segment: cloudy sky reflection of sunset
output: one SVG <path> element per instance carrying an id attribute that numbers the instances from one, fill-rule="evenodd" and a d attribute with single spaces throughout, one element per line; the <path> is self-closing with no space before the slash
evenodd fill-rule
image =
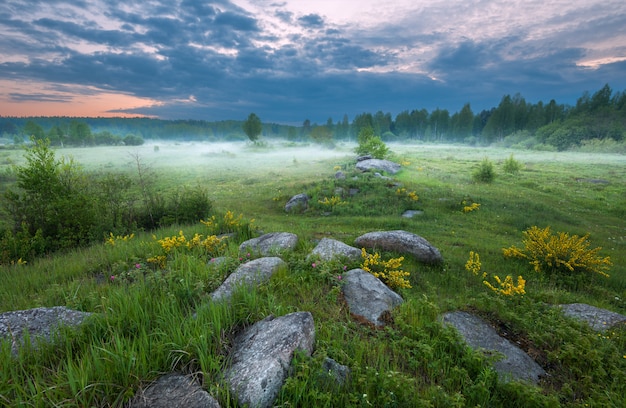
<path id="1" fill-rule="evenodd" d="M 395 115 L 403 110 L 443 107 L 455 112 L 469 101 L 476 112 L 497 105 L 504 94 L 520 93 L 531 102 L 555 100 L 572 105 L 584 91 L 594 92 L 607 83 L 617 92 L 626 89 L 626 3 L 622 0 L 515 1 L 493 0 L 399 0 L 385 4 L 372 0 L 285 0 L 169 0 L 109 2 L 102 0 L 4 0 L 0 6 L 0 116 L 151 116 L 172 119 L 241 119 L 254 111 L 265 121 L 300 123 L 307 118 L 317 122 L 381 110 Z"/>

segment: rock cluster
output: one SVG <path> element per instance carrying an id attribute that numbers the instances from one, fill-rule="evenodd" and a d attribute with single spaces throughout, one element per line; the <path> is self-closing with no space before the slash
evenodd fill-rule
<path id="1" fill-rule="evenodd" d="M 245 329 L 236 336 L 224 370 L 224 381 L 241 406 L 271 407 L 289 373 L 290 364 L 296 350 L 310 356 L 315 346 L 315 323 L 311 312 L 296 312 L 283 316 L 270 316 Z M 490 325 L 478 317 L 465 312 L 455 311 L 440 316 L 442 323 L 454 327 L 470 347 L 482 350 L 491 355 L 495 353 L 501 356 L 492 366 L 504 380 L 515 380 L 535 383 L 546 373 L 541 367 L 513 343 L 499 336 Z M 239 249 L 263 256 L 240 265 L 210 297 L 209 308 L 215 302 L 228 302 L 236 288 L 251 290 L 288 265 L 277 255 L 294 249 L 298 237 L 288 233 L 270 233 L 243 243 Z M 402 298 L 370 273 L 358 268 L 343 274 L 342 293 L 351 314 L 356 320 L 373 328 L 378 328 L 390 324 L 393 309 L 403 302 Z M 190 407 L 219 407 L 218 402 L 206 392 L 196 378 L 178 373 L 170 373 L 159 378 L 144 389 L 140 389 L 130 404 L 132 408 L 181 406 Z M 23 331 L 28 330 L 32 336 L 46 340 L 51 340 L 51 335 L 60 325 L 77 326 L 90 314 L 74 311 L 63 307 L 34 309 L 0 314 L 0 338 L 8 338 L 15 349 L 21 344 Z M 405 231 L 384 231 L 365 234 L 355 240 L 357 246 L 393 251 L 412 256 L 424 263 L 442 262 L 442 258 L 438 250 L 422 237 Z M 626 316 L 585 305 L 560 305 L 565 316 L 572 316 L 586 322 L 597 331 L 613 325 L 626 322 Z M 337 258 L 359 259 L 360 249 L 332 239 L 322 239 L 309 255 L 322 263 Z M 349 379 L 350 369 L 331 359 L 325 359 L 322 375 L 340 385 Z"/>

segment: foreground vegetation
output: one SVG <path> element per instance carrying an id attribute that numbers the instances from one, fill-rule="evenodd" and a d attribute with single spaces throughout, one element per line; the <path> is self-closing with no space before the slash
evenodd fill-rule
<path id="1" fill-rule="evenodd" d="M 583 324 L 563 317 L 551 304 L 582 302 L 626 314 L 626 243 L 625 160 L 623 156 L 479 149 L 420 145 L 388 146 L 404 169 L 391 181 L 362 174 L 354 181 L 352 146 L 312 153 L 293 146 L 281 146 L 280 152 L 259 145 L 237 152 L 232 146 L 204 152 L 204 146 L 192 146 L 178 162 L 173 161 L 180 146 L 161 146 L 158 151 L 149 145 L 133 152 L 150 162 L 162 190 L 202 183 L 212 202 L 202 222 L 175 225 L 147 232 L 135 231 L 103 236 L 99 243 L 22 263 L 4 264 L 0 270 L 0 311 L 59 305 L 99 314 L 78 331 L 63 333 L 54 344 L 22 349 L 15 359 L 5 341 L 0 352 L 0 406 L 118 406 L 131 399 L 137 388 L 172 370 L 198 374 L 205 388 L 225 406 L 236 406 L 220 379 L 232 339 L 241 328 L 270 315 L 310 310 L 316 323 L 316 350 L 311 358 L 296 356 L 292 374 L 276 400 L 276 406 L 489 407 L 623 406 L 626 393 L 626 331 L 623 327 L 598 334 Z M 404 229 L 422 235 L 440 250 L 446 262 L 439 266 L 423 266 L 407 258 L 403 260 L 404 282 L 397 289 L 406 302 L 394 311 L 392 325 L 377 331 L 353 321 L 340 297 L 341 273 L 362 263 L 304 261 L 319 239 L 327 236 L 350 244 L 362 233 L 380 230 Z M 538 386 L 501 381 L 489 367 L 492 359 L 463 346 L 457 334 L 439 323 L 438 316 L 447 310 L 469 310 L 492 322 L 502 334 L 523 347 L 549 374 Z M 287 231 L 299 235 L 298 249 L 284 258 L 289 266 L 256 291 L 237 294 L 232 306 L 199 307 L 232 269 L 254 255 L 238 254 L 238 243 L 260 232 Z M 573 248 L 582 249 L 596 269 L 552 267 L 536 258 L 528 237 L 565 233 Z M 133 160 L 126 150 L 110 148 L 106 150 L 77 150 L 76 160 L 93 172 L 108 168 L 133 173 Z M 351 368 L 350 380 L 341 387 L 320 370 L 326 355 Z M 300 215 L 285 214 L 282 207 L 291 196 L 305 191 L 312 197 L 310 210 Z M 214 256 L 228 256 L 230 261 L 217 267 L 209 266 Z M 407 208 L 424 212 L 410 220 L 399 216 Z M 338 169 L 349 175 L 345 180 L 334 179 Z M 503 282 L 512 276 L 508 290 L 493 278 Z M 398 254 L 379 254 L 388 262 Z"/>

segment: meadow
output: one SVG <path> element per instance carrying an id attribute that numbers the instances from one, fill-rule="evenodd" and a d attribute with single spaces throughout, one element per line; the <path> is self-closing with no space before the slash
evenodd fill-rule
<path id="1" fill-rule="evenodd" d="M 354 180 L 354 145 L 340 144 L 335 149 L 279 143 L 257 146 L 242 143 L 222 144 L 152 142 L 138 147 L 75 148 L 58 150 L 56 154 L 73 156 L 88 171 L 135 172 L 136 156 L 158 176 L 159 187 L 165 190 L 184 185 L 207 187 L 214 211 L 202 222 L 106 239 L 100 244 L 0 268 L 0 312 L 43 306 L 65 305 L 79 310 L 99 313 L 78 331 L 63 333 L 54 344 L 23 348 L 15 359 L 5 341 L 0 351 L 0 406 L 123 406 L 139 387 L 172 370 L 195 374 L 224 407 L 237 406 L 220 378 L 231 340 L 240 329 L 271 314 L 311 311 L 316 323 L 316 350 L 311 358 L 296 355 L 292 374 L 277 398 L 276 407 L 449 407 L 486 406 L 491 407 L 626 406 L 626 329 L 621 327 L 599 334 L 579 322 L 564 318 L 551 304 L 586 303 L 626 315 L 626 155 L 477 148 L 457 145 L 389 144 L 393 159 L 403 167 L 391 183 L 365 174 Z M 440 250 L 445 264 L 427 267 L 407 258 L 401 268 L 409 273 L 410 288 L 397 289 L 406 302 L 393 312 L 393 323 L 380 331 L 357 323 L 349 314 L 340 293 L 342 270 L 360 266 L 339 261 L 314 266 L 304 259 L 323 236 L 352 244 L 355 238 L 369 231 L 399 229 L 419 234 Z M 236 248 L 241 241 L 260 232 L 289 231 L 300 237 L 296 251 L 283 257 L 290 266 L 255 291 L 237 294 L 233 307 L 215 306 L 191 315 L 241 259 Z M 537 386 L 500 380 L 490 368 L 490 357 L 464 347 L 454 331 L 439 324 L 440 313 L 460 309 L 480 315 L 521 346 L 550 374 Z M 608 277 L 593 273 L 549 274 L 535 272 L 528 261 L 503 257 L 503 248 L 522 247 L 523 233 L 534 226 L 583 237 L 612 263 Z M 480 256 L 482 270 L 490 275 L 524 277 L 526 283 L 524 296 L 498 295 L 465 267 L 472 251 Z M 181 249 L 163 254 L 163 241 L 169 237 L 202 235 L 207 237 L 226 229 L 236 235 L 208 252 Z M 321 372 L 322 361 L 328 356 L 351 368 L 350 380 L 340 387 Z M 290 196 L 305 192 L 313 197 L 311 208 L 302 214 L 285 213 L 283 207 Z M 490 183 L 474 182 L 472 174 L 485 158 L 494 163 L 495 179 Z M 354 197 L 343 196 L 339 205 L 325 206 L 322 199 L 334 197 L 338 187 L 360 189 Z M 0 166 L 20 163 L 20 151 L 0 151 Z M 228 255 L 233 261 L 220 268 L 206 267 L 211 256 Z M 518 172 L 506 173 L 505 162 L 512 157 L 523 166 Z M 161 253 L 167 264 L 157 268 L 148 260 Z M 405 208 L 424 212 L 412 218 L 400 217 Z M 339 169 L 350 176 L 343 183 L 334 178 Z M 470 211 L 463 210 L 472 203 L 481 204 Z M 405 193 L 413 192 L 418 199 L 408 199 Z"/>

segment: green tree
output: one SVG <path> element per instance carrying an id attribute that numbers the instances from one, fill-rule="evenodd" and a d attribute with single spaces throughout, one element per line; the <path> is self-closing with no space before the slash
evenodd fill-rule
<path id="1" fill-rule="evenodd" d="M 380 137 L 376 135 L 372 127 L 364 127 L 359 133 L 357 137 L 358 145 L 355 150 L 358 155 L 370 155 L 375 158 L 382 159 L 389 153 L 389 150 Z"/>
<path id="2" fill-rule="evenodd" d="M 457 139 L 462 140 L 472 135 L 472 133 L 474 122 L 474 115 L 471 108 L 469 103 L 466 103 L 461 110 L 458 115 L 454 124 L 454 129 L 453 129 Z"/>
<path id="3" fill-rule="evenodd" d="M 40 234 L 46 242 L 45 251 L 73 247 L 87 242 L 89 238 L 89 230 L 95 221 L 95 213 L 89 191 L 89 183 L 80 165 L 73 160 L 64 158 L 57 160 L 54 151 L 50 149 L 48 140 L 38 140 L 31 138 L 33 143 L 27 150 L 25 155 L 26 163 L 21 166 L 14 166 L 13 171 L 16 177 L 17 190 L 10 190 L 5 194 L 8 212 L 13 220 L 13 232 L 26 229 L 32 238 Z"/>
<path id="4" fill-rule="evenodd" d="M 84 122 L 80 121 L 72 120 L 69 125 L 69 143 L 76 146 L 89 146 L 94 145 L 95 139 L 88 124 Z"/>
<path id="5" fill-rule="evenodd" d="M 31 120 L 30 120 L 25 123 L 23 130 L 23 133 L 29 138 L 33 138 L 36 140 L 41 140 L 45 139 L 45 133 L 43 127 Z"/>
<path id="6" fill-rule="evenodd" d="M 250 113 L 247 119 L 243 124 L 243 129 L 246 134 L 250 140 L 255 143 L 257 142 L 261 133 L 262 129 L 262 123 L 260 118 L 254 113 Z"/>

